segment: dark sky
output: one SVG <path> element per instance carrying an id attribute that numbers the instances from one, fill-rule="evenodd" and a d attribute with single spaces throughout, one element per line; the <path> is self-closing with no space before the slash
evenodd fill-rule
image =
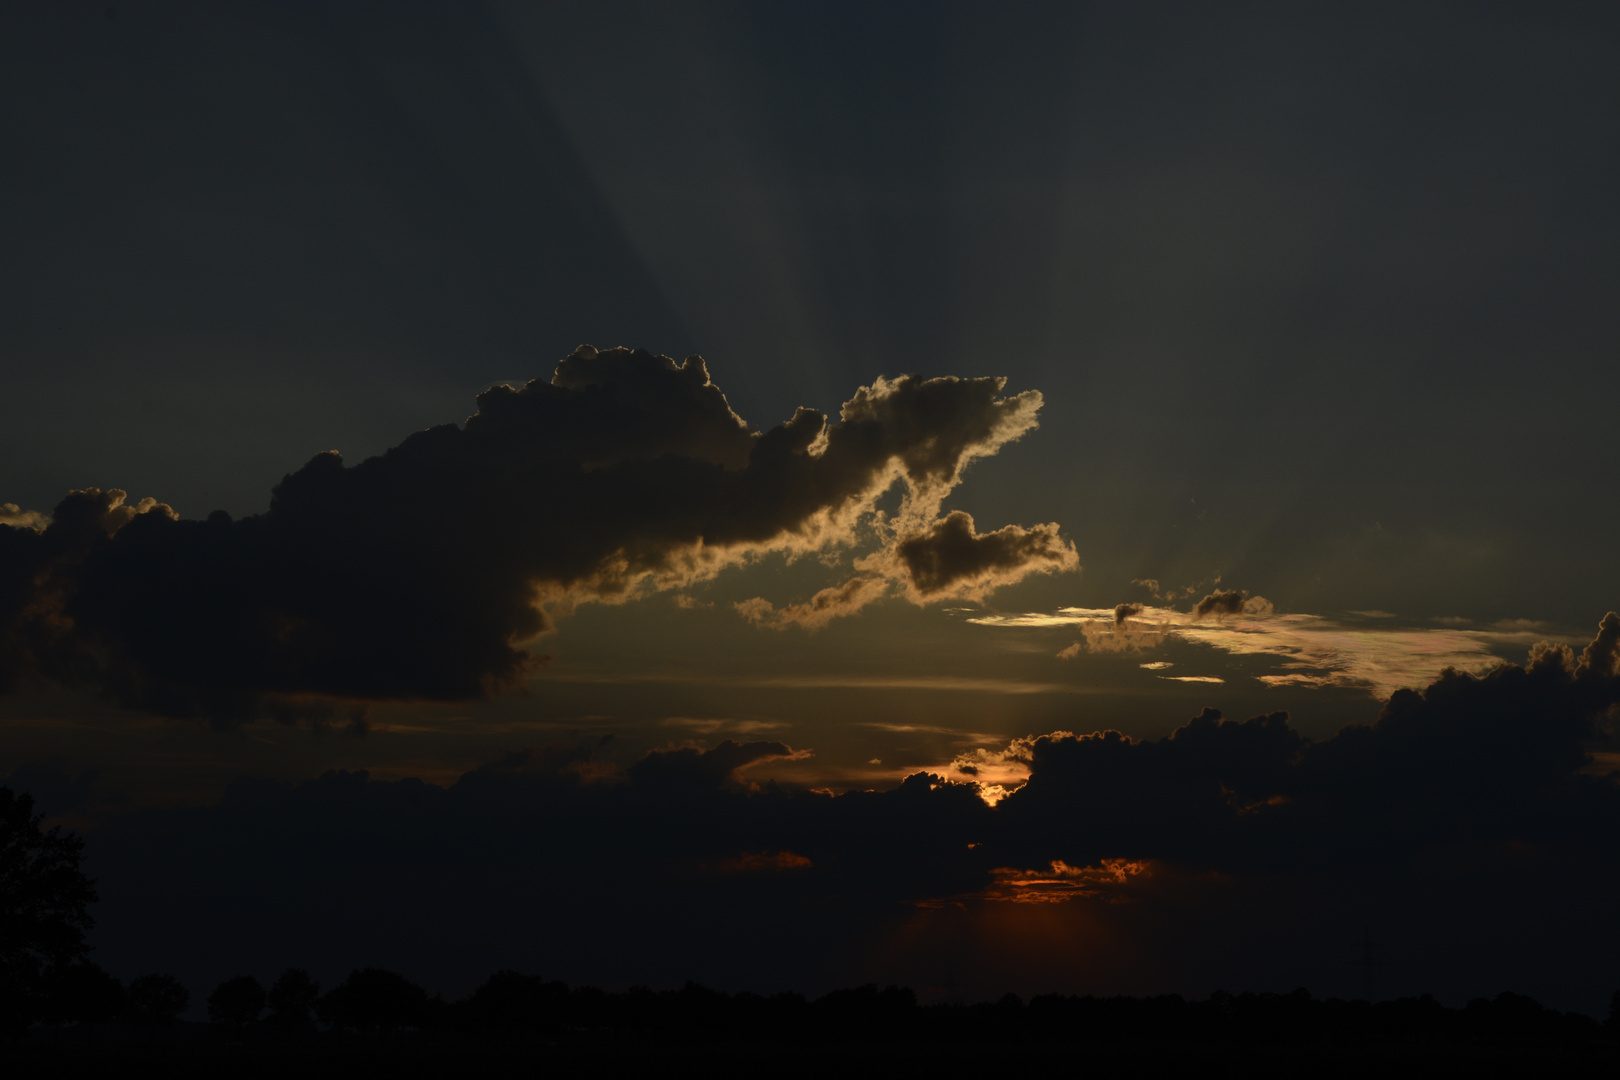
<path id="1" fill-rule="evenodd" d="M 0 772 L 86 836 L 102 888 L 96 956 L 123 977 L 170 968 L 201 988 L 239 970 L 390 965 L 452 993 L 503 965 L 584 981 L 814 988 L 878 977 L 977 991 L 1356 990 L 1351 942 L 1368 926 L 1390 945 L 1389 992 L 1524 993 L 1595 1011 L 1620 979 L 1606 924 L 1617 893 L 1613 653 L 1578 658 L 1620 596 L 1614 403 L 1620 391 L 1620 19 L 1610 5 L 866 4 L 10 4 L 0 11 L 0 506 Z M 1528 673 L 1438 683 L 1404 713 L 1390 695 L 1528 656 L 1544 640 Z M 1206 706 L 1233 720 L 1287 711 L 1289 727 L 1184 728 Z M 1137 742 L 1054 738 L 1115 728 Z"/>

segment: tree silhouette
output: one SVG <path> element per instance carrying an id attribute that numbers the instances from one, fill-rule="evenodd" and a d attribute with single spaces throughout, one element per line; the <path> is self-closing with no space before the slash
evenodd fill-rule
<path id="1" fill-rule="evenodd" d="M 239 1028 L 257 1020 L 265 1005 L 266 993 L 261 984 L 253 977 L 244 975 L 228 979 L 217 986 L 208 998 L 207 1007 L 209 1018 L 216 1023 L 226 1024 Z"/>
<path id="2" fill-rule="evenodd" d="M 95 1025 L 109 1023 L 124 1010 L 126 992 L 120 981 L 89 960 L 80 960 L 66 967 L 54 969 L 49 978 L 42 1012 L 47 1022 L 59 1027 L 63 1024 L 80 1023 L 86 1027 L 87 1042 L 93 1042 Z"/>
<path id="3" fill-rule="evenodd" d="M 83 840 L 58 828 L 42 831 L 32 797 L 0 786 L 0 1031 L 19 1038 L 42 1012 L 52 977 L 68 968 L 86 954 L 85 933 L 94 925 L 86 907 L 99 899 L 91 881 L 80 872 Z"/>
<path id="4" fill-rule="evenodd" d="M 268 1002 L 271 1012 L 271 1020 L 278 1026 L 289 1030 L 307 1026 L 310 1022 L 312 1008 L 319 995 L 319 986 L 305 970 L 289 968 L 281 973 L 268 992 Z"/>
<path id="5" fill-rule="evenodd" d="M 190 999 L 189 991 L 172 976 L 165 974 L 148 974 L 133 980 L 126 990 L 126 1015 L 133 1024 L 146 1028 L 150 1039 L 158 1028 L 171 1025 L 186 1008 Z"/>
<path id="6" fill-rule="evenodd" d="M 371 1032 L 418 1026 L 428 1005 L 427 992 L 398 973 L 368 968 L 353 971 L 344 982 L 327 993 L 315 1004 L 318 1018 L 333 1026 Z"/>
<path id="7" fill-rule="evenodd" d="M 548 983 L 541 978 L 503 969 L 490 976 L 467 1000 L 463 1011 L 469 1024 L 477 1030 L 505 1035 L 534 1030 L 559 1022 L 559 1013 L 567 1005 L 568 987 L 560 982 Z"/>

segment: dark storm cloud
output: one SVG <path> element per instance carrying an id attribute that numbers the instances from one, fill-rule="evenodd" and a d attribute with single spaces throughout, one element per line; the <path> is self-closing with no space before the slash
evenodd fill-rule
<path id="1" fill-rule="evenodd" d="M 1560 904 L 1519 879 L 1528 867 L 1557 879 L 1620 866 L 1620 783 L 1580 771 L 1620 696 L 1620 616 L 1610 614 L 1585 652 L 1538 647 L 1528 665 L 1505 665 L 1482 677 L 1448 672 L 1422 691 L 1396 694 L 1376 722 L 1316 743 L 1302 738 L 1282 712 L 1233 723 L 1209 709 L 1164 739 L 1133 741 L 1115 732 L 1020 739 L 1008 750 L 1029 768 L 1028 782 L 990 807 L 976 787 L 919 772 L 892 789 L 831 795 L 771 783 L 766 762 L 795 752 L 775 742 L 657 751 L 621 768 L 609 747 L 558 746 L 520 752 L 465 774 L 448 789 L 339 772 L 299 785 L 239 780 L 216 806 L 145 811 L 112 821 L 92 838 L 113 955 L 135 956 L 149 939 L 196 956 L 245 945 L 218 917 L 253 927 L 266 966 L 317 953 L 330 964 L 388 962 L 444 972 L 472 964 L 469 980 L 512 959 L 577 979 L 849 980 L 838 942 L 880 940 L 917 910 L 1062 895 L 1175 900 L 1192 881 L 1292 882 L 1240 892 L 1261 904 L 1353 883 L 1402 906 L 1443 900 L 1466 879 L 1470 910 L 1495 913 L 1498 904 Z M 747 943 L 773 941 L 768 961 Z M 1139 913 L 1139 932 L 1162 932 Z"/>
<path id="2" fill-rule="evenodd" d="M 643 590 L 684 587 L 762 551 L 806 552 L 852 543 L 861 520 L 926 530 L 968 463 L 1032 429 L 1041 398 L 1033 390 L 1003 399 L 999 378 L 880 379 L 856 392 L 835 424 L 808 408 L 767 432 L 752 430 L 732 411 L 698 356 L 679 363 L 640 351 L 581 348 L 559 365 L 553 379 L 485 391 L 467 423 L 422 430 L 381 456 L 347 467 L 335 451 L 321 454 L 276 485 L 268 512 L 237 521 L 220 512 L 203 521 L 184 520 L 151 499 L 129 506 L 122 491 L 79 490 L 61 502 L 43 532 L 0 524 L 0 598 L 6 686 L 14 687 L 35 672 L 69 683 L 101 685 L 127 706 L 228 721 L 265 712 L 289 718 L 347 700 L 474 698 L 514 685 L 538 663 L 522 645 L 550 628 L 549 615 L 585 601 L 622 599 Z M 926 592 L 958 582 L 981 591 L 1030 569 L 1072 564 L 1073 552 L 1051 526 L 974 536 L 966 515 L 952 515 L 938 535 L 958 540 L 957 562 L 931 570 Z M 894 525 L 872 512 L 875 499 L 899 480 L 906 490 Z"/>

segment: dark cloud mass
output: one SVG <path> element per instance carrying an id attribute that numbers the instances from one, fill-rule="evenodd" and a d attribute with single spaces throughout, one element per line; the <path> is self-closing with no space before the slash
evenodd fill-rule
<path id="1" fill-rule="evenodd" d="M 888 791 L 812 792 L 738 774 L 795 752 L 776 741 L 656 751 L 623 768 L 605 747 L 559 746 L 521 752 L 466 774 L 448 789 L 339 772 L 299 785 L 239 780 L 217 806 L 137 811 L 94 834 L 92 850 L 111 918 L 103 948 L 133 964 L 144 949 L 225 947 L 192 935 L 222 909 L 262 930 L 265 956 L 321 955 L 327 964 L 374 962 L 378 949 L 435 972 L 517 961 L 606 980 L 710 978 L 736 986 L 867 977 L 894 951 L 839 950 L 888 939 L 923 913 L 996 909 L 1068 895 L 1090 919 L 1113 919 L 1161 982 L 1236 931 L 1285 957 L 1300 944 L 1280 930 L 1305 894 L 1326 905 L 1314 919 L 1360 918 L 1343 901 L 1445 912 L 1436 932 L 1453 936 L 1538 911 L 1524 935 L 1567 934 L 1556 948 L 1589 950 L 1603 891 L 1620 883 L 1620 782 L 1583 771 L 1620 704 L 1620 616 L 1610 613 L 1586 651 L 1539 647 L 1525 666 L 1506 664 L 1481 677 L 1448 671 L 1423 691 L 1397 693 L 1376 721 L 1315 742 L 1302 738 L 1282 712 L 1233 723 L 1210 709 L 1163 739 L 1134 741 L 1114 731 L 1017 740 L 1008 752 L 1028 765 L 1028 782 L 989 806 L 976 787 L 919 772 Z M 714 949 L 711 935 L 774 942 L 766 958 L 749 949 Z M 1544 943 L 1525 964 L 1565 965 Z M 605 934 L 617 943 L 610 959 L 590 947 Z M 1181 935 L 1199 946 L 1154 944 Z M 1090 970 L 1065 971 L 1069 989 Z M 1253 956 L 1224 968 L 1231 979 Z"/>
<path id="2" fill-rule="evenodd" d="M 151 499 L 130 506 L 121 491 L 78 490 L 62 501 L 45 529 L 0 524 L 0 676 L 8 689 L 37 677 L 102 686 L 128 707 L 231 721 L 265 712 L 290 718 L 337 701 L 474 698 L 513 685 L 538 663 L 522 645 L 551 627 L 548 615 L 584 601 L 621 599 L 642 590 L 685 587 L 762 550 L 804 553 L 853 542 L 856 524 L 897 480 L 906 485 L 897 524 L 927 528 L 967 464 L 1032 429 L 1041 398 L 1033 390 L 1003 399 L 999 378 L 882 379 L 857 391 L 835 425 L 809 408 L 767 432 L 753 430 L 732 411 L 698 356 L 680 362 L 628 349 L 601 351 L 585 346 L 560 363 L 553 378 L 485 391 L 468 422 L 422 430 L 381 456 L 347 467 L 336 452 L 323 453 L 276 485 L 268 512 L 237 521 L 220 512 L 203 521 L 184 520 Z M 1031 570 L 1073 565 L 1073 550 L 1048 526 L 975 536 L 968 516 L 954 513 L 903 548 L 923 596 L 964 581 L 980 592 Z"/>
<path id="3" fill-rule="evenodd" d="M 1271 611 L 1271 604 L 1262 597 L 1252 596 L 1238 590 L 1215 590 L 1201 598 L 1193 609 L 1192 616 L 1195 621 L 1211 617 L 1218 618 L 1243 614 L 1263 614 Z"/>
<path id="4" fill-rule="evenodd" d="M 1423 691 L 1395 692 L 1375 725 L 1348 727 L 1330 740 L 1309 743 L 1290 727 L 1286 712 L 1230 723 L 1212 709 L 1162 740 L 1134 742 L 1112 731 L 1088 736 L 1055 735 L 1033 740 L 1028 753 L 1029 781 L 1005 802 L 1009 839 L 1027 859 L 1091 864 L 1107 857 L 1159 858 L 1226 870 L 1399 864 L 1436 845 L 1519 843 L 1566 845 L 1604 852 L 1619 851 L 1620 791 L 1612 779 L 1580 775 L 1589 758 L 1585 746 L 1606 734 L 1599 722 L 1620 700 L 1616 663 L 1620 616 L 1610 613 L 1580 660 L 1564 648 L 1538 648 L 1527 666 L 1503 665 L 1480 677 L 1449 670 Z"/>
<path id="5" fill-rule="evenodd" d="M 976 531 L 973 518 L 964 511 L 954 511 L 921 533 L 908 536 L 898 543 L 894 552 L 907 571 L 912 588 L 921 596 L 952 595 L 979 597 L 1001 585 L 1015 581 L 1034 570 L 1075 569 L 1079 563 L 1073 545 L 1059 537 L 1057 524 L 1040 525 L 1027 529 L 1012 525 L 983 535 Z"/>

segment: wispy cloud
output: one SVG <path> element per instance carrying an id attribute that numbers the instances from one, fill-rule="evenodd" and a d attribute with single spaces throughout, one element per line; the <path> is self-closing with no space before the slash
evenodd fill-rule
<path id="1" fill-rule="evenodd" d="M 941 675 L 893 676 L 882 675 L 830 674 L 768 676 L 729 676 L 690 672 L 650 672 L 622 674 L 547 672 L 533 678 L 532 682 L 681 684 L 688 683 L 754 688 L 809 689 L 857 689 L 962 692 L 1023 695 L 1028 694 L 1071 694 L 1087 692 L 1087 687 L 1070 683 Z"/>
<path id="2" fill-rule="evenodd" d="M 1270 612 L 1251 600 L 1248 608 L 1217 619 L 1165 607 L 1144 606 L 1127 620 L 1118 620 L 1116 608 L 1063 607 L 1054 612 L 983 616 L 969 620 L 978 625 L 1008 628 L 1076 627 L 1083 638 L 1059 654 L 1070 658 L 1084 651 L 1150 650 L 1173 638 L 1218 649 L 1235 656 L 1273 656 L 1282 662 L 1280 672 L 1259 676 L 1260 681 L 1270 686 L 1341 687 L 1358 689 L 1383 699 L 1399 688 L 1425 685 L 1448 666 L 1477 674 L 1498 664 L 1496 648 L 1564 637 L 1542 624 L 1520 620 L 1471 628 L 1459 625 L 1402 626 L 1380 611 L 1375 625 L 1368 625 L 1368 613 L 1350 613 L 1348 618 Z M 1210 676 L 1160 676 L 1185 681 L 1221 681 Z M 1140 665 L 1153 671 L 1169 664 L 1154 662 Z"/>
<path id="3" fill-rule="evenodd" d="M 723 731 L 739 733 L 743 735 L 785 729 L 791 725 L 782 721 L 736 720 L 725 718 L 671 716 L 659 721 L 662 726 L 683 728 L 707 734 Z"/>

